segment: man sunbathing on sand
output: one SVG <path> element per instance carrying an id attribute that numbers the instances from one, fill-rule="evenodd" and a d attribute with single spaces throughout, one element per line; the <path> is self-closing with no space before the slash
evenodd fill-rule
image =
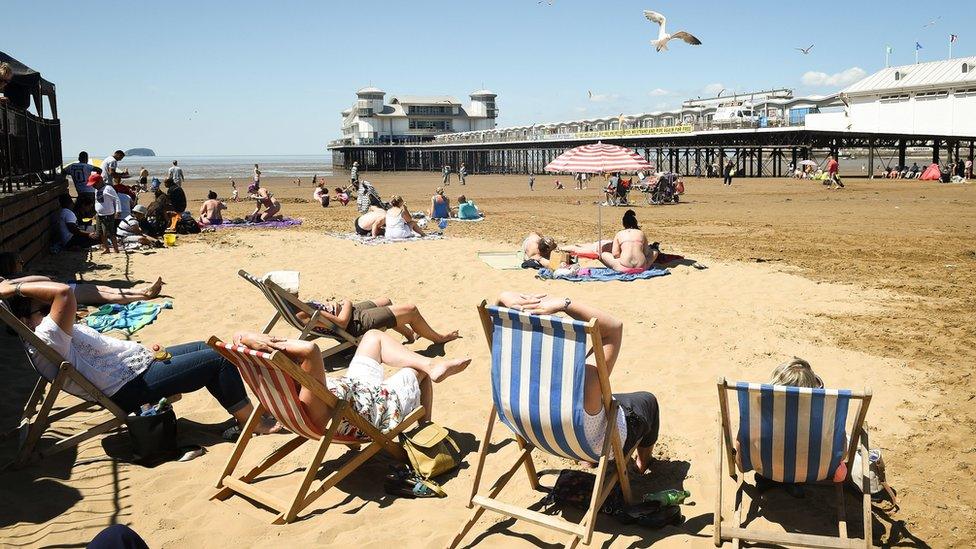
<path id="1" fill-rule="evenodd" d="M 380 330 L 393 329 L 404 336 L 407 343 L 413 343 L 419 336 L 435 343 L 447 343 L 460 337 L 457 330 L 444 334 L 434 330 L 420 312 L 416 305 L 410 304 L 393 305 L 392 301 L 386 297 L 372 300 L 355 303 L 348 299 L 322 303 L 314 301 L 307 302 L 312 308 L 321 311 L 321 316 L 357 337 L 371 330 Z M 311 317 L 303 311 L 296 311 L 296 316 L 303 322 L 308 322 Z"/>
<path id="2" fill-rule="evenodd" d="M 258 351 L 269 352 L 280 351 L 299 364 L 302 369 L 340 398 L 349 401 L 353 408 L 380 430 L 387 431 L 397 426 L 403 418 L 423 404 L 426 413 L 422 421 L 430 421 L 432 415 L 433 385 L 463 371 L 470 363 L 472 359 L 436 360 L 430 359 L 409 350 L 388 335 L 372 329 L 364 335 L 344 377 L 326 377 L 324 363 L 320 349 L 314 342 L 286 339 L 259 333 L 243 333 L 235 335 L 234 342 Z M 314 424 L 324 431 L 334 410 L 303 386 L 298 396 Z M 391 376 L 384 379 L 383 364 L 399 369 Z"/>
<path id="3" fill-rule="evenodd" d="M 135 301 L 155 299 L 159 296 L 164 283 L 160 277 L 153 284 L 139 288 L 125 289 L 87 283 L 70 282 L 66 284 L 71 288 L 77 303 L 94 306 L 106 304 L 127 304 Z M 19 254 L 11 252 L 2 252 L 0 256 L 0 282 L 6 280 L 14 284 L 36 282 L 56 282 L 49 277 L 40 275 L 27 275 L 23 273 L 24 266 Z"/>
<path id="4" fill-rule="evenodd" d="M 537 232 L 532 232 L 527 236 L 523 242 L 523 252 L 526 260 L 535 260 L 544 267 L 550 267 L 549 260 L 551 254 L 556 248 L 556 241 L 551 237 L 546 237 Z"/>
<path id="5" fill-rule="evenodd" d="M 200 211 L 200 223 L 203 225 L 218 225 L 223 223 L 221 211 L 228 208 L 222 201 L 218 200 L 217 193 L 212 190 L 208 192 L 207 200 L 202 205 Z"/>
<path id="6" fill-rule="evenodd" d="M 386 210 L 375 206 L 369 206 L 368 211 L 357 217 L 354 222 L 355 233 L 360 236 L 371 236 L 376 237 L 385 234 L 386 216 Z"/>
<path id="7" fill-rule="evenodd" d="M 552 315 L 563 313 L 576 320 L 586 322 L 594 318 L 598 320 L 608 376 L 612 374 L 622 344 L 623 322 L 597 308 L 563 297 L 526 294 L 509 291 L 498 295 L 497 304 L 535 315 Z M 654 395 L 648 392 L 614 393 L 613 398 L 619 403 L 618 416 L 614 418 L 623 441 L 624 455 L 629 455 L 636 451 L 636 465 L 638 472 L 645 473 L 650 465 L 654 445 L 658 438 L 660 421 L 658 404 Z M 607 422 L 602 400 L 602 394 L 598 372 L 595 364 L 587 364 L 584 382 L 584 421 L 587 440 L 591 448 L 603 448 Z"/>

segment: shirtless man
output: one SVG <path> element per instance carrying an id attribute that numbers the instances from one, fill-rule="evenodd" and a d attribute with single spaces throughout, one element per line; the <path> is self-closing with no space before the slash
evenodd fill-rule
<path id="1" fill-rule="evenodd" d="M 202 205 L 200 211 L 200 223 L 204 225 L 218 225 L 223 223 L 221 211 L 228 208 L 224 203 L 217 199 L 217 193 L 212 190 L 208 192 L 207 200 Z"/>
<path id="2" fill-rule="evenodd" d="M 552 251 L 556 249 L 556 245 L 555 240 L 551 237 L 546 237 L 536 232 L 531 232 L 523 242 L 523 252 L 526 260 L 533 260 L 537 261 L 544 267 L 550 267 L 549 261 Z"/>
<path id="3" fill-rule="evenodd" d="M 324 303 L 313 301 L 307 303 L 319 311 L 322 317 L 347 331 L 352 335 L 358 337 L 373 329 L 378 330 L 392 329 L 403 335 L 408 344 L 421 337 L 438 344 L 450 342 L 460 337 L 457 330 L 443 334 L 433 329 L 419 311 L 416 305 L 410 304 L 394 305 L 389 298 L 379 298 L 372 300 L 355 303 L 348 299 L 328 301 Z M 303 322 L 308 322 L 311 316 L 299 310 L 295 315 Z"/>
<path id="4" fill-rule="evenodd" d="M 355 219 L 354 224 L 356 234 L 363 236 L 369 236 L 376 237 L 385 234 L 386 212 L 384 209 L 374 206 L 370 206 L 368 211 Z"/>
<path id="5" fill-rule="evenodd" d="M 639 227 L 634 210 L 627 210 L 624 215 L 622 221 L 624 229 L 617 233 L 612 243 L 612 248 L 610 252 L 602 252 L 599 259 L 606 266 L 618 272 L 625 272 L 635 269 L 646 270 L 652 265 L 659 255 L 659 251 L 654 247 L 649 246 L 647 237 Z"/>

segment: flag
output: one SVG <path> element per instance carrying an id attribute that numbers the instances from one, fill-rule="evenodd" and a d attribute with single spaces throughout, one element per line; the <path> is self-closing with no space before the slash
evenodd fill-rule
<path id="1" fill-rule="evenodd" d="M 893 51 L 892 47 L 890 46 L 886 46 L 886 52 L 887 54 L 891 54 Z"/>
<path id="2" fill-rule="evenodd" d="M 918 50 L 922 49 L 923 48 L 921 44 L 918 42 L 916 42 L 915 45 L 915 49 Z"/>
<path id="3" fill-rule="evenodd" d="M 958 37 L 956 34 L 950 34 L 949 36 L 949 40 L 950 44 L 954 43 L 957 41 Z"/>

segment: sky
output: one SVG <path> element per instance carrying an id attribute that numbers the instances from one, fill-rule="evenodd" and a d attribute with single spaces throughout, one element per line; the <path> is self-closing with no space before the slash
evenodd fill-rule
<path id="1" fill-rule="evenodd" d="M 322 154 L 328 142 L 340 136 L 340 112 L 354 103 L 356 89 L 372 84 L 391 94 L 448 94 L 467 104 L 469 93 L 485 86 L 498 94 L 499 126 L 506 126 L 656 111 L 679 106 L 683 99 L 711 96 L 723 89 L 740 92 L 785 87 L 799 95 L 831 93 L 884 66 L 884 45 L 893 47 L 892 65 L 913 63 L 917 40 L 922 61 L 947 58 L 949 33 L 958 34 L 953 56 L 976 55 L 976 1 L 960 0 L 866 2 L 762 0 L 747 2 L 666 0 L 527 0 L 299 1 L 92 1 L 4 0 L 0 12 L 4 21 L 0 49 L 36 69 L 56 84 L 65 156 L 83 149 L 102 156 L 118 148 L 149 147 L 161 155 L 255 155 Z M 658 28 L 643 17 L 643 8 L 666 14 L 669 33 L 685 29 L 703 41 L 701 47 L 672 42 L 670 52 L 655 52 L 649 43 Z M 808 56 L 794 50 L 814 45 Z"/>

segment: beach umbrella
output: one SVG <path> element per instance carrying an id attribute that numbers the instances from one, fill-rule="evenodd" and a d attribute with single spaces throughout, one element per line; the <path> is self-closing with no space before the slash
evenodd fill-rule
<path id="1" fill-rule="evenodd" d="M 653 166 L 643 158 L 630 149 L 610 144 L 596 143 L 570 149 L 549 163 L 544 169 L 548 172 L 572 172 L 595 173 L 622 172 L 635 172 L 641 170 L 652 170 Z"/>
<path id="2" fill-rule="evenodd" d="M 799 162 L 799 165 L 804 166 L 816 166 L 819 164 L 818 163 L 812 160 L 803 160 Z"/>

